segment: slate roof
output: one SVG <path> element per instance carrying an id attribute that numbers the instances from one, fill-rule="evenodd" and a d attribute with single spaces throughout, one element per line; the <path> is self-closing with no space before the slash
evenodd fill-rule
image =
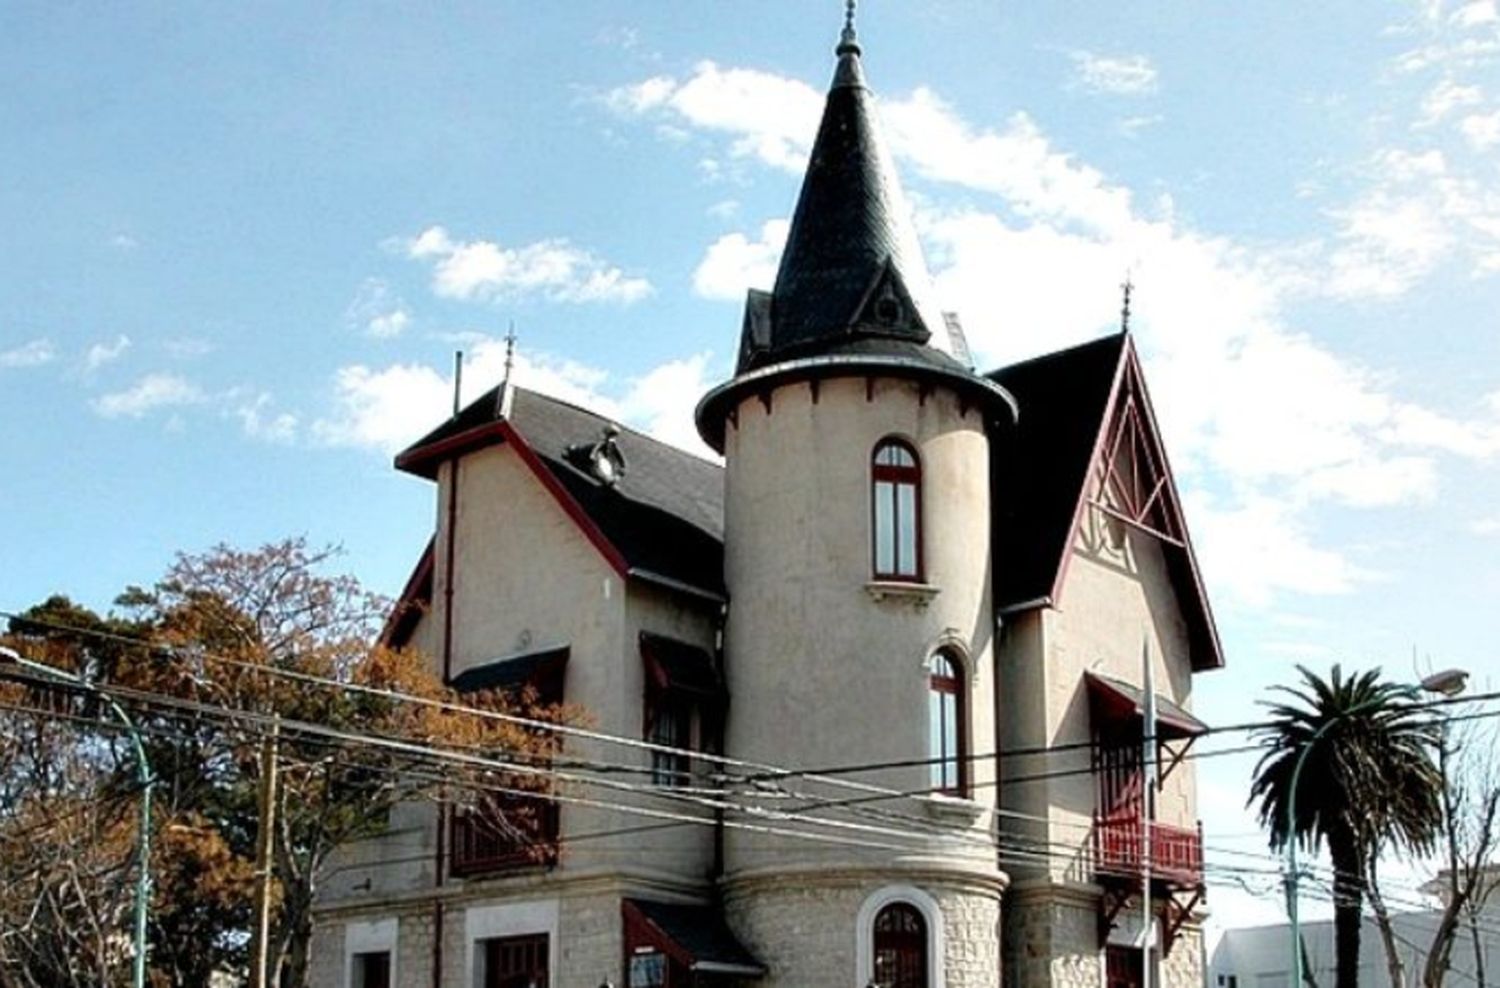
<path id="1" fill-rule="evenodd" d="M 1077 507 L 1122 359 L 1126 335 L 1117 334 L 996 370 L 988 375 L 1012 393 L 1021 409 L 1016 428 L 994 453 L 996 559 L 1005 561 L 998 567 L 995 590 L 997 608 L 1018 607 L 1050 597 L 1070 541 Z"/>
<path id="2" fill-rule="evenodd" d="M 667 578 L 716 595 L 723 593 L 723 480 L 720 466 L 615 423 L 601 415 L 536 392 L 515 387 L 507 420 L 634 571 Z M 492 389 L 397 457 L 397 467 L 433 479 L 440 463 L 457 453 L 504 441 L 494 427 L 499 421 L 498 389 Z M 627 468 L 617 484 L 609 487 L 587 470 L 570 451 L 597 442 L 612 424 L 619 429 L 616 441 Z"/>

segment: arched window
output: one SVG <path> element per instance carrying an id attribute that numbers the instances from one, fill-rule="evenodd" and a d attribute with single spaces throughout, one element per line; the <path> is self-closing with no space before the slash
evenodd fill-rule
<path id="1" fill-rule="evenodd" d="M 959 662 L 949 653 L 939 651 L 929 659 L 929 756 L 931 760 L 931 782 L 933 791 L 962 797 L 967 791 L 966 722 L 964 676 Z"/>
<path id="2" fill-rule="evenodd" d="M 915 449 L 899 439 L 884 439 L 876 446 L 872 460 L 873 568 L 876 579 L 915 581 L 921 580 L 920 488 L 921 472 Z"/>
<path id="3" fill-rule="evenodd" d="M 928 940 L 926 919 L 916 907 L 907 902 L 893 902 L 880 910 L 875 919 L 873 934 L 873 983 L 881 988 L 928 988 Z"/>

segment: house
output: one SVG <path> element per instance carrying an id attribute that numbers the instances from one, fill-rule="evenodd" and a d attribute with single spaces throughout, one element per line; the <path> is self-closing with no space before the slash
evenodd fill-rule
<path id="1" fill-rule="evenodd" d="M 735 376 L 701 398 L 696 423 L 722 468 L 551 397 L 503 384 L 401 453 L 396 466 L 435 483 L 435 534 L 387 631 L 388 642 L 422 649 L 457 689 L 522 687 L 588 710 L 593 723 L 565 745 L 573 772 L 521 829 L 496 824 L 520 796 L 499 793 L 479 807 L 403 807 L 384 836 L 348 849 L 318 904 L 313 982 L 318 988 L 727 985 L 964 988 L 999 985 L 1136 985 L 1148 959 L 1166 986 L 1201 985 L 1203 873 L 1189 746 L 1205 727 L 1190 713 L 1193 675 L 1222 667 L 1223 657 L 1132 338 L 1125 332 L 986 374 L 973 369 L 958 318 L 939 307 L 864 77 L 861 46 L 848 23 L 774 289 L 748 293 Z M 1163 779 L 1146 852 L 1142 806 L 1147 710 Z M 1142 886 L 1151 889 L 1152 922 L 1142 922 Z"/>
<path id="2" fill-rule="evenodd" d="M 1415 891 L 1399 888 L 1386 890 L 1392 930 L 1402 968 L 1403 984 L 1394 986 L 1383 938 L 1375 919 L 1367 915 L 1361 923 L 1359 984 L 1376 988 L 1398 988 L 1421 985 L 1433 942 L 1442 920 L 1443 908 L 1410 908 L 1430 898 L 1444 905 L 1449 901 L 1449 872 L 1445 870 Z M 1211 951 L 1208 968 L 1210 988 L 1291 988 L 1291 925 L 1283 923 L 1225 930 Z M 1484 984 L 1489 973 L 1500 969 L 1500 899 L 1493 894 L 1499 868 L 1490 865 L 1481 881 L 1488 891 L 1475 915 L 1462 914 L 1449 952 L 1446 982 Z M 1318 985 L 1333 985 L 1337 969 L 1333 921 L 1301 921 L 1299 931 L 1305 950 L 1306 974 Z"/>

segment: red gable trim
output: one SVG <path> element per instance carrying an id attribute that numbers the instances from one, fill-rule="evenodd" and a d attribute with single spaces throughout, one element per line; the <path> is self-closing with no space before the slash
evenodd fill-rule
<path id="1" fill-rule="evenodd" d="M 508 424 L 501 420 L 481 425 L 425 446 L 415 447 L 398 454 L 394 462 L 397 469 L 435 480 L 440 465 L 448 459 L 503 441 L 505 432 L 501 427 Z"/>
<path id="2" fill-rule="evenodd" d="M 1165 477 L 1166 499 L 1172 510 L 1181 518 L 1181 503 L 1171 466 L 1160 438 L 1161 433 L 1147 390 L 1133 338 L 1127 335 L 1110 391 L 1105 414 L 1101 419 L 1082 485 L 1079 490 L 1072 521 L 1062 551 L 1048 603 L 1054 606 L 1061 598 L 1062 590 L 1089 498 L 1089 489 L 1112 430 L 1127 380 L 1134 385 L 1134 392 L 1139 398 L 1147 436 Z M 1184 523 L 1181 527 L 1183 546 L 1166 546 L 1168 552 L 1181 552 L 1189 578 L 1189 599 L 1185 603 L 1195 608 L 1201 621 L 1207 656 L 1200 656 L 1201 649 L 1192 649 L 1194 671 L 1222 668 L 1225 664 L 1222 646 L 1187 527 Z"/>
<path id="3" fill-rule="evenodd" d="M 509 443 L 523 462 L 554 498 L 573 522 L 622 579 L 627 576 L 629 566 L 624 557 L 509 421 L 502 419 L 482 425 L 429 445 L 408 450 L 397 457 L 395 464 L 398 469 L 429 478 L 435 478 L 440 463 L 491 445 Z"/>
<path id="4" fill-rule="evenodd" d="M 412 572 L 383 627 L 377 641 L 380 646 L 391 648 L 402 648 L 409 640 L 418 619 L 431 603 L 435 557 L 435 534 L 429 541 Z"/>
<path id="5" fill-rule="evenodd" d="M 1131 339 L 1127 336 L 1120 361 L 1115 371 L 1105 408 L 1085 470 L 1084 477 L 1079 489 L 1071 523 L 1061 548 L 1061 556 L 1055 569 L 1056 576 L 1047 599 L 1048 606 L 1054 606 L 1059 600 L 1087 504 L 1089 483 L 1095 467 L 1103 453 L 1107 440 L 1109 429 L 1124 381 L 1124 374 L 1128 361 L 1125 356 L 1133 347 Z"/>
<path id="6" fill-rule="evenodd" d="M 1187 525 L 1181 525 L 1184 555 L 1191 582 L 1194 600 L 1200 611 L 1211 655 L 1211 664 L 1194 665 L 1195 670 L 1223 668 L 1225 663 L 1222 645 Z M 1138 384 L 1138 391 L 1150 438 L 1161 463 L 1171 504 L 1181 517 L 1181 502 L 1174 475 L 1160 438 L 1161 433 L 1133 342 L 1127 338 L 1126 358 Z"/>
<path id="7" fill-rule="evenodd" d="M 629 566 L 625 558 L 555 475 L 543 462 L 510 422 L 502 420 L 494 424 L 503 440 L 509 443 L 523 462 L 552 495 L 562 509 L 622 579 L 627 578 Z"/>

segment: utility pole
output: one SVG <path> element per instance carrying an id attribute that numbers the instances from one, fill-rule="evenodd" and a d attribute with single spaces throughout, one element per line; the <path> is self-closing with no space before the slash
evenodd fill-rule
<path id="1" fill-rule="evenodd" d="M 260 783 L 258 797 L 258 830 L 257 834 L 255 926 L 251 971 L 253 988 L 269 988 L 271 981 L 268 977 L 272 889 L 272 861 L 274 844 L 279 736 L 279 718 L 275 718 L 268 737 L 263 739 L 260 760 Z"/>

